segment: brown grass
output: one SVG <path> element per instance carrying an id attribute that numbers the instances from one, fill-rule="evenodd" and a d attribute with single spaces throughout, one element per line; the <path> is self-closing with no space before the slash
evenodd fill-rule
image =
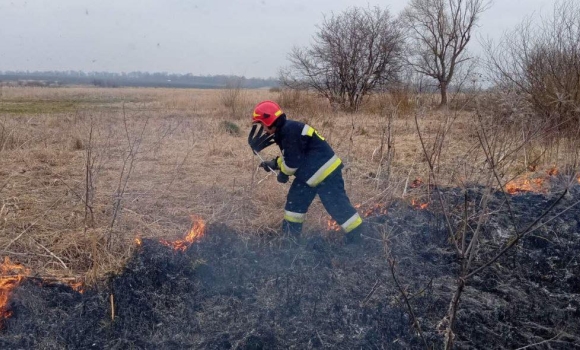
<path id="1" fill-rule="evenodd" d="M 222 223 L 236 229 L 243 235 L 275 234 L 280 226 L 288 185 L 278 184 L 273 176 L 257 169 L 258 162 L 245 143 L 250 119 L 231 115 L 232 106 L 223 104 L 224 92 L 218 90 L 68 88 L 29 88 L 4 88 L 0 105 L 0 248 L 3 256 L 9 256 L 40 274 L 80 276 L 93 280 L 108 272 L 118 270 L 133 250 L 135 237 L 174 239 L 182 237 L 190 227 L 192 213 L 201 216 L 209 223 Z M 470 151 L 476 142 L 473 130 L 473 112 L 433 111 L 428 104 L 401 93 L 371 101 L 364 111 L 354 114 L 334 112 L 326 102 L 309 94 L 257 90 L 244 92 L 237 103 L 251 113 L 251 106 L 263 99 L 281 100 L 288 117 L 311 123 L 330 142 L 345 164 L 345 183 L 352 202 L 362 204 L 362 210 L 377 203 L 387 203 L 403 195 L 405 183 L 428 174 L 415 126 L 414 115 L 418 115 L 422 131 L 429 143 L 443 119 L 451 113 L 458 113 L 445 142 L 445 150 L 439 162 L 441 177 L 448 184 L 456 185 L 476 172 L 483 155 Z M 109 227 L 112 219 L 115 194 L 131 142 L 138 140 L 142 128 L 144 132 L 122 200 L 122 209 L 113 228 Z M 394 156 L 388 181 L 379 175 L 381 134 L 389 115 L 393 116 Z M 93 210 L 95 221 L 88 225 L 85 219 L 85 162 L 88 147 L 92 150 L 95 163 Z M 306 231 L 323 231 L 329 237 L 339 234 L 326 231 L 328 215 L 317 200 L 308 214 Z M 273 147 L 263 152 L 266 157 L 274 157 L 278 151 Z M 549 166 L 558 165 L 561 159 L 544 159 Z M 240 135 L 230 131 L 236 126 L 241 129 Z M 91 143 L 88 136 L 91 126 L 93 131 Z M 224 121 L 235 124 L 224 128 Z M 106 247 L 110 235 L 112 245 Z M 517 158 L 523 164 L 523 154 Z"/>

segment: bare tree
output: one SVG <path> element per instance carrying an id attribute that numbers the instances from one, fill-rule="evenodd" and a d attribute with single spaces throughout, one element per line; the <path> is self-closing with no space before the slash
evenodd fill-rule
<path id="1" fill-rule="evenodd" d="M 401 14 L 401 20 L 408 34 L 408 63 L 419 73 L 432 78 L 437 81 L 441 96 L 440 106 L 446 105 L 448 101 L 447 93 L 449 85 L 456 74 L 459 66 L 469 60 L 465 49 L 471 38 L 472 32 L 482 12 L 490 6 L 490 0 L 411 0 L 408 6 Z"/>
<path id="2" fill-rule="evenodd" d="M 396 80 L 401 64 L 402 34 L 389 12 L 378 7 L 370 8 L 360 8 L 354 7 L 338 15 L 333 14 L 322 23 L 311 47 L 305 48 L 295 47 L 289 55 L 290 66 L 281 70 L 281 80 L 283 85 L 292 88 L 312 89 L 322 96 L 326 97 L 331 103 L 352 111 L 359 108 L 365 95 Z"/>

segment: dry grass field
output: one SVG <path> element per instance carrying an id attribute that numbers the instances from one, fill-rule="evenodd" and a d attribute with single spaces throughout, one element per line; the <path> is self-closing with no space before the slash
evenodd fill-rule
<path id="1" fill-rule="evenodd" d="M 22 264 L 40 276 L 78 277 L 90 282 L 121 267 L 134 248 L 136 237 L 174 240 L 181 237 L 190 229 L 192 215 L 200 216 L 209 224 L 225 224 L 243 235 L 276 234 L 282 218 L 288 184 L 277 184 L 275 177 L 257 169 L 258 161 L 246 144 L 252 105 L 264 99 L 273 99 L 280 103 L 289 117 L 309 123 L 325 136 L 345 163 L 345 182 L 352 202 L 360 205 L 361 212 L 403 197 L 407 201 L 427 202 L 426 194 L 409 190 L 414 179 L 428 179 L 428 168 L 415 123 L 416 115 L 426 148 L 442 150 L 435 159 L 439 184 L 458 186 L 471 182 L 478 183 L 486 166 L 475 128 L 476 114 L 472 106 L 453 110 L 434 110 L 430 97 L 390 96 L 375 97 L 360 113 L 333 112 L 326 102 L 309 95 L 261 90 L 194 90 L 129 88 L 115 89 L 79 87 L 55 88 L 11 88 L 3 87 L 0 96 L 0 254 Z M 545 145 L 540 139 L 510 153 L 509 170 L 501 174 L 504 181 L 529 169 L 541 172 L 553 167 L 575 167 L 573 157 L 563 144 Z M 341 234 L 327 229 L 329 216 L 316 200 L 308 215 L 305 233 L 320 232 L 331 241 Z M 272 146 L 264 152 L 268 158 L 277 154 Z M 391 148 L 386 146 L 390 134 Z"/>

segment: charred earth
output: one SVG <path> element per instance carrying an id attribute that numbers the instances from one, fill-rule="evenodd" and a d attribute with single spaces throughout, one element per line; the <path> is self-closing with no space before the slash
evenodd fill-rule
<path id="1" fill-rule="evenodd" d="M 448 240 L 443 217 L 433 209 L 420 210 L 397 201 L 388 208 L 388 214 L 372 218 L 373 224 L 361 245 L 347 246 L 324 239 L 314 233 L 297 243 L 284 238 L 242 237 L 226 227 L 209 226 L 204 237 L 182 253 L 155 241 L 145 241 L 122 273 L 81 294 L 66 286 L 41 284 L 29 278 L 13 291 L 9 307 L 13 315 L 6 319 L 0 334 L 0 349 L 303 349 L 316 348 L 351 349 L 397 349 L 424 348 L 391 275 L 385 251 L 385 242 L 397 262 L 397 278 L 412 295 L 411 302 L 428 344 L 439 349 L 444 341 L 436 328 L 447 310 L 457 277 L 458 260 Z M 562 200 L 545 220 L 546 224 L 526 237 L 506 255 L 469 282 L 462 297 L 457 317 L 455 348 L 460 349 L 512 349 L 538 343 L 533 349 L 568 349 L 580 347 L 580 208 L 573 206 L 580 198 L 576 191 Z M 502 195 L 498 194 L 493 199 L 480 248 L 480 265 L 509 239 L 514 227 Z M 533 194 L 520 194 L 510 199 L 517 226 L 525 226 L 539 216 L 557 197 Z M 445 195 L 461 204 L 467 195 L 457 190 L 447 190 Z M 477 207 L 479 191 L 471 191 L 467 196 L 469 202 Z"/>

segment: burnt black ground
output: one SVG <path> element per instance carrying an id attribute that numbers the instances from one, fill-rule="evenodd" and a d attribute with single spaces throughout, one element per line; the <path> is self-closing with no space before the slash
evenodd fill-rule
<path id="1" fill-rule="evenodd" d="M 411 300 L 428 343 L 439 349 L 443 341 L 436 327 L 445 313 L 454 289 L 458 266 L 456 256 L 448 243 L 443 217 L 432 210 L 416 210 L 400 201 L 390 207 L 387 216 L 376 217 L 362 245 L 349 246 L 327 241 L 313 233 L 297 244 L 280 237 L 244 238 L 224 226 L 209 226 L 205 237 L 184 253 L 177 253 L 156 242 L 146 241 L 121 275 L 111 277 L 99 286 L 80 295 L 67 287 L 42 285 L 29 279 L 15 290 L 11 305 L 14 316 L 5 321 L 5 327 L 0 333 L 0 349 L 299 349 L 322 348 L 345 349 L 399 349 L 422 348 L 405 308 L 398 301 L 399 295 L 389 271 L 380 232 L 388 231 L 389 245 L 398 263 L 397 275 L 410 292 L 423 291 Z M 462 299 L 458 314 L 456 349 L 513 349 L 561 335 L 558 339 L 532 349 L 580 349 L 580 208 L 574 206 L 525 239 L 497 263 L 469 282 Z M 499 193 L 491 205 L 494 212 L 485 228 L 479 265 L 490 255 L 485 252 L 506 242 L 512 225 Z M 535 219 L 556 197 L 522 194 L 511 198 L 518 228 Z M 446 190 L 446 199 L 460 208 L 465 195 L 460 190 Z M 580 195 L 575 193 L 563 200 L 556 209 L 555 214 L 579 200 Z M 468 193 L 468 202 L 476 209 L 480 193 L 476 190 Z M 116 320 L 111 321 L 109 297 L 112 292 L 115 299 Z"/>

